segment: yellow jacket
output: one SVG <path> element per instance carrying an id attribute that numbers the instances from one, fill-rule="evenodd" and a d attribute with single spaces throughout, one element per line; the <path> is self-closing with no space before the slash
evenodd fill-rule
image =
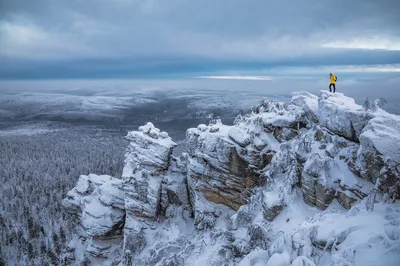
<path id="1" fill-rule="evenodd" d="M 335 84 L 337 79 L 335 75 L 333 73 L 330 77 L 330 84 Z"/>

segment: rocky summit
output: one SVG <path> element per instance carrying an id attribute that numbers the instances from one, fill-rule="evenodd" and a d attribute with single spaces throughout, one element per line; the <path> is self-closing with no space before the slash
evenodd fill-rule
<path id="1" fill-rule="evenodd" d="M 400 251 L 400 117 L 385 112 L 377 105 L 360 106 L 352 99 L 340 93 L 321 91 L 319 96 L 304 92 L 293 93 L 289 103 L 264 100 L 245 115 L 239 115 L 233 125 L 225 125 L 217 119 L 186 131 L 186 152 L 177 157 L 172 154 L 177 145 L 166 133 L 159 130 L 150 122 L 127 135 L 128 145 L 122 179 L 98 175 L 81 176 L 76 186 L 67 195 L 62 203 L 67 211 L 77 217 L 78 223 L 75 234 L 63 254 L 62 260 L 64 265 L 131 265 L 144 266 L 223 265 L 258 266 L 262 265 L 299 266 L 332 265 L 399 265 Z"/>

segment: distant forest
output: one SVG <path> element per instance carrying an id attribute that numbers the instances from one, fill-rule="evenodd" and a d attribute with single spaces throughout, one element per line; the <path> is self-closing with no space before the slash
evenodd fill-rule
<path id="1" fill-rule="evenodd" d="M 32 135 L 0 135 L 0 265 L 41 265 L 58 264 L 60 260 L 60 255 L 72 234 L 73 220 L 63 209 L 61 201 L 69 190 L 73 188 L 80 175 L 89 173 L 106 174 L 119 177 L 123 169 L 125 148 L 128 142 L 122 138 L 126 135 L 126 130 L 118 128 L 107 128 L 96 126 L 75 126 L 58 131 Z"/>

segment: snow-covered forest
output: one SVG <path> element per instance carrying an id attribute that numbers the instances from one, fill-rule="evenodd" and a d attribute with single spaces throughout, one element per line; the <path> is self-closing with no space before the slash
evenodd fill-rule
<path id="1" fill-rule="evenodd" d="M 57 126 L 57 130 L 27 135 L 23 134 L 0 135 L 0 235 L 0 265 L 13 261 L 19 265 L 41 265 L 58 264 L 60 254 L 72 234 L 73 222 L 70 215 L 66 213 L 61 205 L 61 200 L 74 185 L 80 174 L 97 173 L 106 173 L 116 177 L 120 176 L 123 165 L 123 158 L 126 142 L 122 137 L 126 133 L 118 128 L 90 127 L 85 126 L 70 128 Z"/>

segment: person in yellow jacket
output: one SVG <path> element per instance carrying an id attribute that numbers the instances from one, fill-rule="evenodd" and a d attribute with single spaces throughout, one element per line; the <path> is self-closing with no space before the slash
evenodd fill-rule
<path id="1" fill-rule="evenodd" d="M 332 92 L 332 88 L 331 88 L 333 85 L 333 93 L 335 93 L 336 88 L 335 86 L 337 78 L 333 73 L 330 73 L 330 83 L 329 88 L 331 93 Z"/>

